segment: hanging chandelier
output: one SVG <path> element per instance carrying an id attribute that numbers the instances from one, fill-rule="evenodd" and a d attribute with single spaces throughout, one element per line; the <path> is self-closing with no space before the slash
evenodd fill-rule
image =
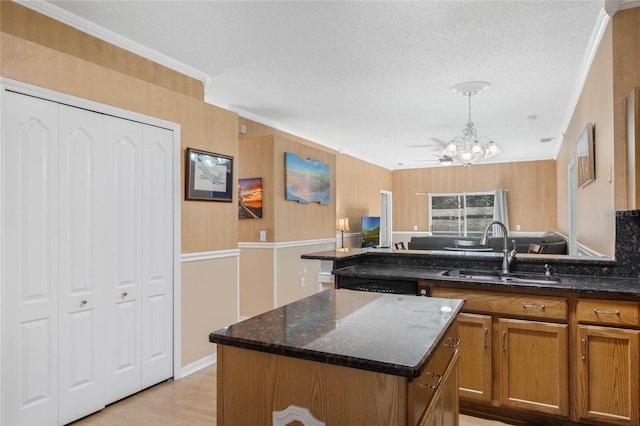
<path id="1" fill-rule="evenodd" d="M 453 93 L 468 97 L 468 121 L 461 135 L 457 136 L 449 142 L 443 150 L 442 155 L 439 160 L 441 165 L 445 166 L 453 164 L 454 159 L 458 160 L 466 166 L 473 164 L 481 157 L 490 158 L 502 153 L 500 149 L 493 141 L 483 137 L 479 138 L 471 118 L 471 96 L 475 95 L 489 88 L 491 83 L 480 81 L 473 81 L 458 84 L 451 88 Z"/>

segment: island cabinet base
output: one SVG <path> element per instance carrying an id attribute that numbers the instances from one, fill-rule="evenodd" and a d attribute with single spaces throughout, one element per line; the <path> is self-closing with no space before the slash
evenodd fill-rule
<path id="1" fill-rule="evenodd" d="M 217 426 L 272 425 L 272 412 L 285 410 L 291 405 L 310 410 L 311 415 L 328 426 L 351 425 L 383 426 L 450 425 L 458 425 L 458 407 L 457 392 L 452 394 L 446 389 L 457 389 L 457 350 L 449 344 L 444 344 L 434 353 L 421 376 L 412 380 L 406 377 L 340 366 L 224 345 L 218 345 L 217 394 Z"/>

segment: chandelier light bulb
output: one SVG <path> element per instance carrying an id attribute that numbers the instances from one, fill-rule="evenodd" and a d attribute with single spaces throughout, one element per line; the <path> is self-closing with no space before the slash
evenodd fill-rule
<path id="1" fill-rule="evenodd" d="M 466 96 L 468 99 L 468 120 L 462 132 L 462 136 L 457 136 L 448 143 L 442 152 L 441 165 L 449 165 L 448 161 L 445 157 L 449 158 L 452 162 L 455 157 L 459 160 L 466 166 L 471 165 L 481 157 L 489 158 L 501 153 L 500 148 L 492 141 L 485 138 L 477 138 L 477 132 L 471 117 L 471 96 L 477 94 L 490 87 L 490 83 L 479 81 L 462 83 L 452 87 L 452 91 L 457 94 Z M 486 144 L 480 140 L 487 140 Z"/>

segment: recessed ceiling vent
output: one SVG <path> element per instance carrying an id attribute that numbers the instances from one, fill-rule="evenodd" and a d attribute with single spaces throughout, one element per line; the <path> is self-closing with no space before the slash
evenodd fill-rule
<path id="1" fill-rule="evenodd" d="M 546 143 L 551 142 L 556 138 L 554 137 L 547 137 L 545 138 L 541 138 L 540 141 L 542 143 Z"/>

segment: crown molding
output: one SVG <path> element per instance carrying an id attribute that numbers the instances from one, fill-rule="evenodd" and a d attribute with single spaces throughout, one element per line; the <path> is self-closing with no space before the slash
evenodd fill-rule
<path id="1" fill-rule="evenodd" d="M 574 113 L 583 89 L 598 48 L 602 40 L 605 31 L 611 19 L 611 16 L 606 9 L 606 3 L 603 3 L 603 7 L 601 8 L 595 28 L 590 40 L 587 51 L 583 60 L 580 73 L 573 88 L 572 94 L 568 106 L 562 125 L 562 134 L 560 140 L 563 140 Z M 556 147 L 555 159 L 557 158 L 562 144 L 560 141 Z"/>
<path id="2" fill-rule="evenodd" d="M 210 78 L 207 74 L 172 58 L 138 43 L 58 7 L 46 1 L 38 0 L 13 0 L 14 2 L 55 20 L 63 23 L 99 39 L 166 67 L 198 80 L 200 80 L 205 87 Z"/>
<path id="3" fill-rule="evenodd" d="M 640 0 L 604 0 L 603 8 L 609 16 L 612 16 L 618 11 L 629 9 L 637 7 L 640 7 Z"/>

